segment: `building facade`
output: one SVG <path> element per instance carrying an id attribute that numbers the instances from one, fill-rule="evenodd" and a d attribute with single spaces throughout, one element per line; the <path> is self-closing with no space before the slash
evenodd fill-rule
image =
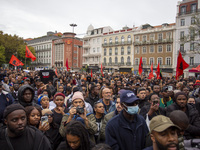
<path id="1" fill-rule="evenodd" d="M 44 68 L 48 68 L 47 69 L 52 67 L 52 40 L 57 39 L 60 37 L 57 35 L 61 35 L 61 33 L 47 32 L 47 35 L 45 36 L 40 37 L 30 40 L 26 41 L 28 45 L 28 46 L 32 46 L 35 50 L 36 56 L 36 60 L 33 62 L 31 62 L 32 67 Z"/>
<path id="2" fill-rule="evenodd" d="M 143 65 L 143 69 L 145 74 L 148 74 L 150 71 L 151 64 L 153 64 L 153 68 L 156 69 L 159 62 L 160 68 L 163 74 L 167 74 L 167 76 L 171 76 L 173 72 L 173 62 L 174 58 L 173 55 L 174 47 L 175 47 L 173 39 L 175 38 L 175 24 L 168 24 L 166 23 L 159 26 L 152 26 L 148 24 L 142 25 L 141 27 L 137 28 L 135 32 L 134 33 L 134 44 L 133 42 L 134 48 L 134 62 L 133 60 L 134 66 L 134 70 L 136 74 L 138 71 L 138 67 L 140 62 L 140 58 L 142 57 Z"/>
<path id="3" fill-rule="evenodd" d="M 82 59 L 83 43 L 81 39 L 75 37 L 76 34 L 75 33 L 67 32 L 65 33 L 63 33 L 62 37 L 59 38 L 52 41 L 52 63 L 55 67 L 60 68 L 65 68 L 67 59 L 68 59 L 68 65 L 71 69 L 71 71 L 79 71 L 82 66 Z"/>
<path id="4" fill-rule="evenodd" d="M 196 49 L 196 43 L 192 41 L 196 41 L 200 39 L 199 34 L 198 36 L 194 36 L 194 33 L 189 30 L 190 27 L 195 25 L 196 17 L 199 18 L 200 18 L 200 7 L 199 2 L 200 0 L 184 0 L 180 2 L 179 1 L 177 6 L 176 23 L 176 41 L 175 39 L 176 46 L 175 59 L 176 57 L 177 59 L 179 50 L 181 51 L 183 59 L 190 65 L 184 72 L 185 77 L 192 76 L 190 75 L 194 75 L 194 73 L 189 73 L 189 69 L 197 67 L 200 63 L 200 53 L 198 49 Z M 173 63 L 176 65 L 177 64 L 177 60 Z M 174 70 L 176 69 L 175 67 Z"/>
<path id="5" fill-rule="evenodd" d="M 109 26 L 107 27 L 98 28 L 94 29 L 95 28 L 91 25 L 90 25 L 87 30 L 87 33 L 85 37 L 84 35 L 83 42 L 83 67 L 87 67 L 86 66 L 94 71 L 99 71 L 99 69 L 101 65 L 102 59 L 101 60 L 102 46 L 102 37 L 104 33 L 111 31 L 113 31 L 114 30 L 110 27 Z"/>
<path id="6" fill-rule="evenodd" d="M 131 28 L 125 27 L 121 30 L 114 31 L 108 32 L 103 34 L 102 41 L 103 44 L 102 45 L 103 49 L 102 54 L 102 59 L 103 65 L 105 68 L 105 70 L 107 70 L 110 72 L 118 71 L 121 72 L 131 72 L 133 64 L 133 32 L 134 28 Z"/>

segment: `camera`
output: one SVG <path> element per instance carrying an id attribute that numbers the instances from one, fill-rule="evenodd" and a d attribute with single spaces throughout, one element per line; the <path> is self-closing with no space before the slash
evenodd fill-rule
<path id="1" fill-rule="evenodd" d="M 82 107 L 78 106 L 76 109 L 77 114 L 83 114 L 84 112 L 84 107 Z"/>

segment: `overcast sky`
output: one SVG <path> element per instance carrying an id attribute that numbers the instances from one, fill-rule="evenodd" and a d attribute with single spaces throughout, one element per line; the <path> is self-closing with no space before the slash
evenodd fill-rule
<path id="1" fill-rule="evenodd" d="M 96 28 L 107 26 L 111 26 L 114 30 L 118 30 L 127 25 L 128 27 L 139 26 L 143 24 L 148 23 L 152 25 L 159 25 L 163 23 L 174 23 L 175 21 L 177 10 L 177 4 L 178 0 L 97 0 L 31 0 L 33 1 L 25 0 L 0 0 L 0 29 L 5 33 L 14 35 L 15 34 L 21 37 L 26 38 L 34 38 L 46 35 L 46 32 L 50 31 L 65 32 L 72 32 L 72 28 L 68 25 L 75 22 L 78 26 L 74 30 L 78 37 L 79 37 L 86 32 L 89 25 L 92 24 Z"/>

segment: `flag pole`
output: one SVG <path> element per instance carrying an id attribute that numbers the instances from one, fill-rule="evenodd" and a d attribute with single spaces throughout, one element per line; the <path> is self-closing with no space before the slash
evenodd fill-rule
<path id="1" fill-rule="evenodd" d="M 26 56 L 25 58 L 25 70 L 26 68 Z"/>

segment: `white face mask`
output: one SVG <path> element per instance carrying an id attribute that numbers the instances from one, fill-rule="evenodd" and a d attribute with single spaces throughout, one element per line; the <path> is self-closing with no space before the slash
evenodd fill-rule
<path id="1" fill-rule="evenodd" d="M 127 110 L 125 109 L 126 112 L 131 115 L 137 114 L 139 109 L 138 105 L 134 106 L 127 106 L 124 104 L 127 108 Z"/>

